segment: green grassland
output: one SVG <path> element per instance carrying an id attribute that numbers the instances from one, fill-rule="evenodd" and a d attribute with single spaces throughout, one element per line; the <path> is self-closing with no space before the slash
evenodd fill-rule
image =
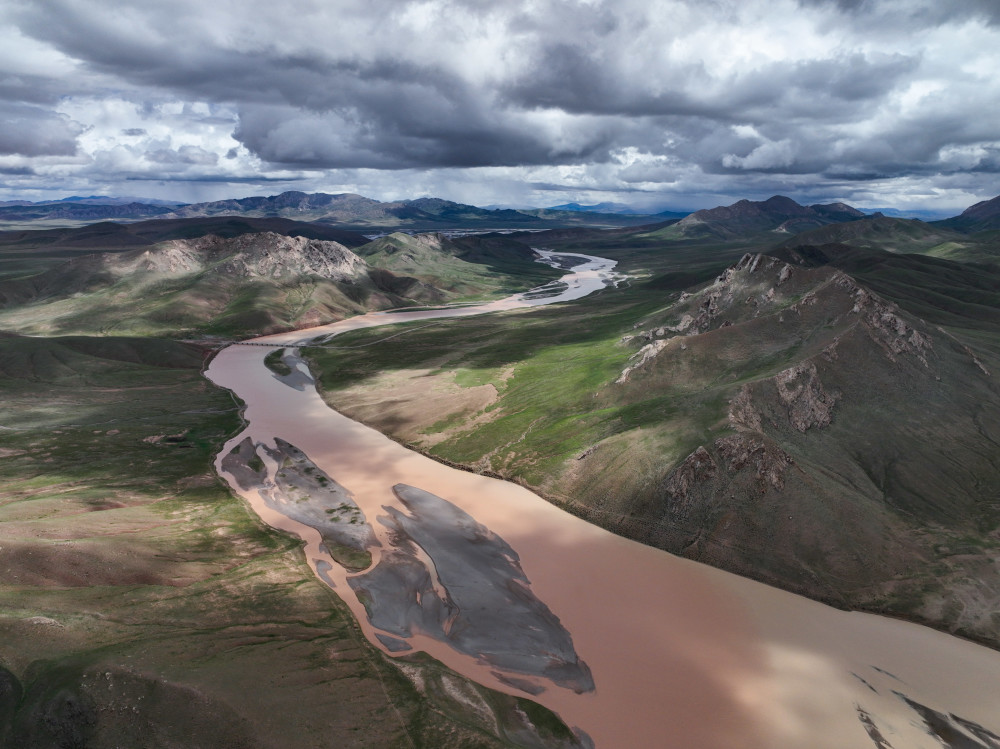
<path id="1" fill-rule="evenodd" d="M 204 350 L 168 340 L 78 337 L 46 339 L 8 336 L 0 338 L 0 477 L 0 676 L 0 745 L 6 746 L 401 747 L 485 747 L 522 745 L 526 734 L 556 746 L 571 745 L 566 728 L 545 709 L 474 685 L 428 659 L 387 659 L 364 640 L 346 607 L 308 570 L 297 539 L 269 530 L 216 476 L 212 462 L 223 441 L 241 426 L 237 402 L 200 376 Z M 523 714 L 541 715 L 526 732 Z"/>

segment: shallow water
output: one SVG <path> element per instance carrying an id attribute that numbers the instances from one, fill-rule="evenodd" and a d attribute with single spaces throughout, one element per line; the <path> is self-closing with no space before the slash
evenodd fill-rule
<path id="1" fill-rule="evenodd" d="M 206 373 L 213 382 L 233 390 L 246 404 L 247 429 L 228 443 L 219 457 L 219 470 L 267 523 L 303 537 L 307 559 L 322 580 L 331 585 L 351 609 L 372 645 L 390 653 L 347 580 L 353 576 L 321 549 L 319 533 L 269 507 L 254 488 L 241 489 L 220 462 L 244 438 L 273 447 L 275 437 L 291 443 L 351 494 L 380 543 L 371 549 L 375 566 L 394 549 L 391 525 L 378 518 L 410 511 L 392 490 L 397 483 L 417 487 L 452 504 L 512 548 L 533 596 L 543 603 L 572 639 L 572 648 L 592 674 L 595 690 L 579 692 L 539 674 L 506 671 L 418 631 L 389 643 L 426 651 L 457 671 L 489 687 L 534 698 L 592 737 L 598 747 L 777 748 L 838 749 L 875 746 L 871 726 L 893 749 L 948 746 L 930 735 L 925 707 L 966 720 L 955 724 L 969 747 L 991 747 L 970 725 L 1000 734 L 1000 653 L 916 625 L 874 616 L 845 612 L 620 538 L 564 512 L 517 485 L 450 468 L 411 451 L 328 408 L 310 383 L 299 377 L 292 388 L 263 365 L 269 347 L 233 345 L 219 353 Z M 562 279 L 567 289 L 556 297 L 522 295 L 476 307 L 365 315 L 318 328 L 261 338 L 254 342 L 283 347 L 360 328 L 409 321 L 482 314 L 576 299 L 613 284 L 613 262 L 584 256 L 587 262 Z M 508 646 L 516 648 L 538 641 L 510 631 Z M 414 556 L 433 569 L 424 549 L 414 549 Z"/>

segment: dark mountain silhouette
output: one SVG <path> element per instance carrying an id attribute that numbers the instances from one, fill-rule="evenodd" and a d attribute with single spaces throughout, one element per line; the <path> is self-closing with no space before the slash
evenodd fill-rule
<path id="1" fill-rule="evenodd" d="M 795 234 L 829 224 L 858 220 L 866 215 L 860 211 L 842 203 L 822 205 L 804 206 L 785 196 L 774 196 L 764 201 L 739 200 L 736 204 L 697 211 L 680 220 L 672 231 L 679 236 L 700 236 L 726 238 L 755 233 L 775 231 Z"/>
<path id="2" fill-rule="evenodd" d="M 934 225 L 965 232 L 976 232 L 1000 229 L 1000 196 L 986 201 L 982 201 L 971 206 L 958 216 L 934 222 Z"/>

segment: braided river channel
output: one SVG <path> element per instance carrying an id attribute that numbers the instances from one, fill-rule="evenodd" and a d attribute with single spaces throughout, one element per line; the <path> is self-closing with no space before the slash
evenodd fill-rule
<path id="1" fill-rule="evenodd" d="M 484 314 L 573 300 L 615 285 L 614 261 L 587 256 L 541 252 L 545 261 L 568 270 L 559 283 L 486 305 L 364 315 L 321 327 L 268 336 L 226 347 L 213 359 L 206 376 L 244 401 L 246 429 L 227 443 L 217 459 L 217 470 L 267 524 L 303 538 L 309 566 L 344 600 L 372 644 L 391 656 L 422 651 L 482 685 L 543 703 L 599 749 L 653 748 L 896 749 L 1000 749 L 1000 652 L 911 623 L 837 609 L 621 538 L 567 513 L 518 485 L 449 467 L 410 450 L 326 406 L 297 350 L 350 330 L 404 322 Z M 290 374 L 278 375 L 265 365 L 264 357 L 279 349 Z"/>

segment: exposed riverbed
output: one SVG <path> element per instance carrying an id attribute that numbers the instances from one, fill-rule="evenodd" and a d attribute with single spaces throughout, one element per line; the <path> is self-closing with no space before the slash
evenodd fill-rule
<path id="1" fill-rule="evenodd" d="M 590 736 L 598 747 L 827 748 L 1000 747 L 1000 653 L 912 624 L 869 615 L 845 612 L 623 539 L 561 511 L 520 486 L 443 466 L 326 407 L 293 349 L 298 345 L 363 327 L 489 313 L 576 299 L 613 284 L 613 261 L 575 255 L 581 264 L 545 289 L 478 306 L 364 315 L 323 327 L 255 339 L 275 347 L 233 345 L 219 353 L 206 373 L 212 381 L 235 392 L 246 404 L 247 428 L 225 445 L 217 464 L 220 472 L 267 523 L 304 538 L 308 563 L 349 605 L 369 640 L 388 654 L 422 650 L 481 684 L 539 701 Z M 264 356 L 277 348 L 286 348 L 291 374 L 279 377 L 264 365 Z M 548 259 L 559 268 L 571 265 L 564 257 Z"/>

